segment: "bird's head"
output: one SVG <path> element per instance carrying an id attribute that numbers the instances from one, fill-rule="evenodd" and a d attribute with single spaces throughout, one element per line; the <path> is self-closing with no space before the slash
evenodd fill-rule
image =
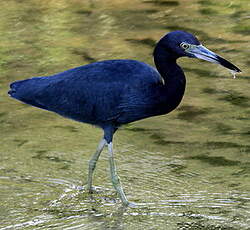
<path id="1" fill-rule="evenodd" d="M 210 50 L 203 46 L 195 36 L 187 32 L 183 31 L 174 31 L 165 35 L 159 42 L 161 46 L 168 50 L 175 58 L 177 58 L 186 56 L 192 58 L 197 58 L 205 60 L 210 62 L 219 64 L 235 72 L 241 72 L 241 70 L 237 67 L 231 63 Z"/>

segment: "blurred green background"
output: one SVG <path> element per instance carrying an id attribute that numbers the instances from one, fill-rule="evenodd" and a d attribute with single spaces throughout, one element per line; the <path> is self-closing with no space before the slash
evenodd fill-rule
<path id="1" fill-rule="evenodd" d="M 191 0 L 187 1 L 149 0 L 24 0 L 0 0 L 0 72 L 0 144 L 0 229 L 181 229 L 249 229 L 250 223 L 250 157 L 250 115 L 249 67 L 250 33 L 250 0 Z M 54 114 L 25 105 L 8 97 L 7 93 L 9 82 L 35 76 L 50 75 L 74 67 L 105 59 L 136 59 L 153 65 L 152 54 L 155 43 L 166 33 L 175 30 L 184 30 L 195 34 L 204 45 L 231 61 L 243 71 L 235 80 L 226 69 L 214 64 L 192 59 L 182 59 L 178 62 L 183 68 L 187 78 L 187 89 L 182 103 L 177 110 L 165 116 L 150 118 L 124 126 L 117 133 L 114 139 L 114 147 L 118 170 L 126 193 L 130 201 L 141 203 L 141 207 L 136 209 L 123 209 L 110 183 L 106 151 L 102 155 L 97 167 L 94 184 L 99 186 L 99 193 L 91 195 L 77 189 L 86 182 L 87 163 L 102 135 L 101 130 L 90 126 L 65 119 Z"/>

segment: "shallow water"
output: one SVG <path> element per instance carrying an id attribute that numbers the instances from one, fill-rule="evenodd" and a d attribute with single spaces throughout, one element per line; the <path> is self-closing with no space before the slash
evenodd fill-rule
<path id="1" fill-rule="evenodd" d="M 90 0 L 81 1 L 49 0 L 5 1 L 1 0 L 0 17 L 1 45 L 0 52 L 0 95 L 1 99 L 0 116 L 1 163 L 0 168 L 0 229 L 9 229 L 182 229 L 250 229 L 250 147 L 249 90 L 250 10 L 249 0 L 227 1 L 203 0 L 197 1 L 137 0 L 132 2 L 127 0 L 112 1 Z M 165 33 L 177 29 L 187 30 L 197 35 L 207 47 L 230 60 L 244 71 L 233 80 L 232 74 L 220 66 L 193 59 L 184 59 L 179 61 L 185 71 L 188 83 L 186 93 L 182 103 L 177 110 L 165 116 L 155 117 L 130 124 L 121 128 L 114 137 L 114 147 L 119 174 L 129 200 L 138 203 L 138 207 L 133 209 L 123 209 L 110 183 L 107 160 L 107 150 L 102 154 L 97 166 L 94 184 L 98 186 L 96 194 L 88 195 L 81 187 L 86 182 L 87 163 L 102 135 L 101 130 L 56 116 L 55 114 L 24 105 L 8 97 L 8 84 L 12 81 L 32 76 L 48 75 L 77 66 L 104 59 L 125 58 L 137 59 L 152 64 L 152 50 L 156 41 Z"/>

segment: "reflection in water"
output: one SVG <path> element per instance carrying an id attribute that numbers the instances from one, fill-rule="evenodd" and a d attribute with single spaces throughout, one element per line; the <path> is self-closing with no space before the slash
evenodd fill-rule
<path id="1" fill-rule="evenodd" d="M 250 209 L 249 154 L 249 84 L 249 1 L 225 1 L 204 0 L 197 1 L 137 0 L 132 3 L 128 0 L 114 1 L 110 0 L 70 1 L 60 0 L 46 1 L 38 0 L 20 1 L 16 0 L 6 1 L 1 0 L 0 19 L 1 42 L 0 56 L 1 82 L 0 133 L 1 144 L 0 189 L 0 229 L 7 229 L 137 229 L 248 229 L 250 225 L 249 218 Z M 116 138 L 116 156 L 119 172 L 130 200 L 136 202 L 143 202 L 133 209 L 123 209 L 109 182 L 105 152 L 98 163 L 94 184 L 103 186 L 90 196 L 81 187 L 85 180 L 88 160 L 96 145 L 95 141 L 102 136 L 100 131 L 91 127 L 66 120 L 15 102 L 7 97 L 8 82 L 32 76 L 52 74 L 73 67 L 104 59 L 125 58 L 135 59 L 152 64 L 152 48 L 157 40 L 165 33 L 176 29 L 187 30 L 196 35 L 215 51 L 232 60 L 242 69 L 243 73 L 233 80 L 223 68 L 203 62 L 201 66 L 191 60 L 180 60 L 188 80 L 187 90 L 182 104 L 177 111 L 168 115 L 152 118 L 122 127 Z"/>

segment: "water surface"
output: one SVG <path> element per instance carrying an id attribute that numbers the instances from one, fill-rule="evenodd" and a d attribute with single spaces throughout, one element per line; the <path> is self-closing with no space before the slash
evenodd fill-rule
<path id="1" fill-rule="evenodd" d="M 88 1 L 45 0 L 9 1 L 1 0 L 0 19 L 1 40 L 0 45 L 0 95 L 1 99 L 0 116 L 1 163 L 0 168 L 0 229 L 9 229 L 183 229 L 250 229 L 250 157 L 249 85 L 250 15 L 250 4 L 248 0 L 223 1 L 207 0 L 194 1 L 138 0 L 132 2 L 127 0 L 111 1 L 92 0 Z M 155 117 L 130 124 L 121 128 L 114 138 L 115 153 L 120 177 L 129 200 L 140 204 L 134 209 L 123 209 L 110 183 L 107 158 L 107 151 L 103 152 L 97 167 L 94 184 L 98 186 L 98 192 L 90 196 L 80 188 L 86 182 L 87 163 L 102 135 L 102 131 L 88 125 L 78 123 L 20 103 L 7 96 L 8 84 L 13 81 L 33 76 L 48 75 L 81 65 L 105 59 L 125 58 L 136 59 L 152 64 L 152 49 L 159 38 L 167 32 L 178 29 L 185 30 L 197 35 L 204 45 L 230 60 L 244 71 L 235 80 L 226 69 L 216 65 L 193 59 L 184 59 L 179 61 L 186 74 L 188 84 L 185 96 L 182 103 L 177 110 L 165 116 Z"/>

